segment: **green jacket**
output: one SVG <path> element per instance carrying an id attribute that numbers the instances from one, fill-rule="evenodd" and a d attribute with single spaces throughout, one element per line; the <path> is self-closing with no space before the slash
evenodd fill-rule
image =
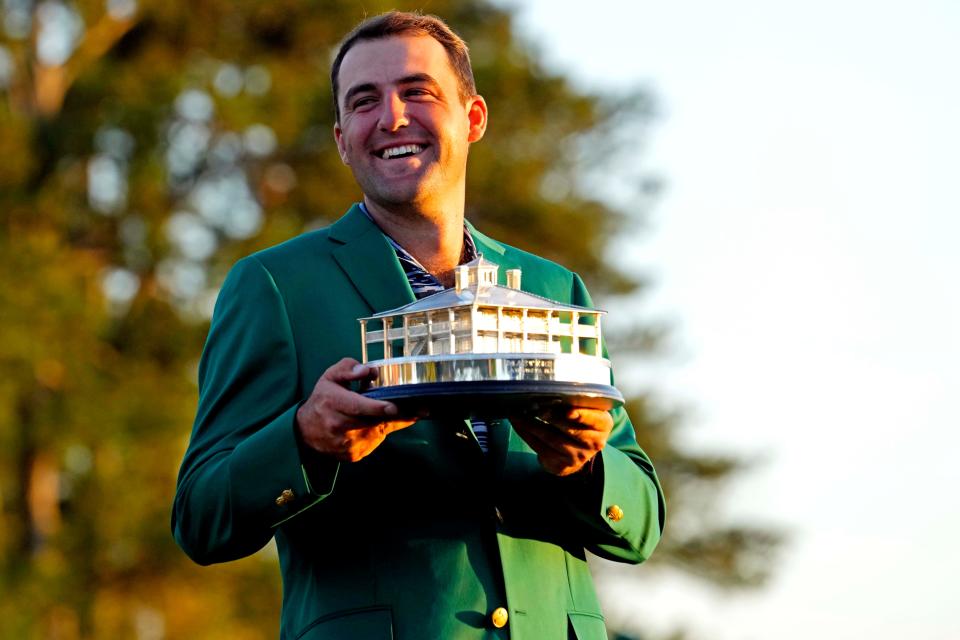
<path id="1" fill-rule="evenodd" d="M 295 432 L 295 413 L 325 369 L 345 356 L 361 358 L 358 319 L 415 300 L 395 253 L 377 227 L 355 205 L 336 223 L 245 258 L 233 267 L 220 292 L 200 366 L 200 396 L 196 421 L 179 476 L 172 521 L 176 541 L 200 565 L 227 561 L 253 554 L 275 537 L 284 581 L 281 638 L 307 640 L 469 640 L 485 638 L 552 639 L 606 640 L 605 628 L 584 552 L 635 564 L 647 559 L 659 540 L 664 514 L 663 497 L 650 460 L 637 445 L 631 423 L 622 408 L 614 411 L 615 428 L 590 477 L 557 478 L 546 473 L 506 419 L 489 424 L 490 453 L 484 455 L 466 421 L 423 421 L 391 435 L 370 455 L 357 463 L 340 463 L 299 447 Z M 490 239 L 469 227 L 482 256 L 506 268 L 522 268 L 524 290 L 560 301 L 589 306 L 591 301 L 579 277 L 558 265 Z M 500 606 L 510 614 L 506 626 L 495 629 L 489 614 Z M 624 512 L 617 522 L 606 515 L 613 504 Z"/>

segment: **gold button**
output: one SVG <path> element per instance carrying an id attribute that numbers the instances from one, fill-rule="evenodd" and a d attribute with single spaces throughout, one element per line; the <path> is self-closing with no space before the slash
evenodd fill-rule
<path id="1" fill-rule="evenodd" d="M 620 521 L 623 517 L 624 513 L 622 509 L 618 505 L 614 504 L 609 507 L 606 512 L 607 517 L 611 520 L 615 522 Z"/>
<path id="2" fill-rule="evenodd" d="M 498 607 L 492 612 L 491 617 L 492 625 L 496 628 L 503 628 L 508 623 L 508 611 L 503 607 Z"/>
<path id="3" fill-rule="evenodd" d="M 275 499 L 275 503 L 279 506 L 282 506 L 294 500 L 294 492 L 290 489 L 284 489 L 280 495 Z"/>

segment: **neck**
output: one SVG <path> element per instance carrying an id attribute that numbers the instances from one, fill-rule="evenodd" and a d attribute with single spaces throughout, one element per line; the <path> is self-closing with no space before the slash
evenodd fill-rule
<path id="1" fill-rule="evenodd" d="M 412 205 L 399 207 L 381 205 L 365 197 L 364 204 L 377 224 L 416 259 L 428 271 L 439 279 L 446 287 L 453 284 L 453 270 L 459 263 L 463 248 L 464 215 L 462 201 L 459 207 L 443 208 L 423 208 Z"/>

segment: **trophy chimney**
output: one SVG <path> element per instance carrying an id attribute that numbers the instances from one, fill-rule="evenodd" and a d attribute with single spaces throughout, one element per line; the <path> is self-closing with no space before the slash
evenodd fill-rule
<path id="1" fill-rule="evenodd" d="M 506 271 L 507 283 L 507 287 L 512 289 L 519 290 L 521 289 L 521 269 L 510 269 Z"/>
<path id="2" fill-rule="evenodd" d="M 460 265 L 454 268 L 455 286 L 456 293 L 460 293 L 469 283 L 468 269 L 464 265 Z"/>

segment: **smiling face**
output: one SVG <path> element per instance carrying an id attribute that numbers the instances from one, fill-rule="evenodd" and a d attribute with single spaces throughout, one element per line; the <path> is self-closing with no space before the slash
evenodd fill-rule
<path id="1" fill-rule="evenodd" d="M 334 133 L 341 158 L 351 169 L 366 198 L 386 208 L 406 207 L 443 209 L 457 203 L 462 209 L 468 145 L 481 138 L 486 126 L 486 105 L 480 96 L 461 99 L 456 77 L 444 47 L 430 36 L 397 36 L 357 42 L 344 57 L 338 76 L 340 121 L 335 125 Z"/>

